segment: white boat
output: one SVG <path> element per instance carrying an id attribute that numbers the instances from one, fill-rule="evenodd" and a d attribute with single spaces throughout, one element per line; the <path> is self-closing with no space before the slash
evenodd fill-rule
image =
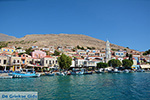
<path id="1" fill-rule="evenodd" d="M 124 71 L 125 73 L 129 73 L 129 70 L 125 69 Z"/>
<path id="2" fill-rule="evenodd" d="M 64 76 L 66 75 L 62 72 L 57 72 L 56 75 L 63 76 Z"/>
<path id="3" fill-rule="evenodd" d="M 121 72 L 117 69 L 114 69 L 114 73 L 119 73 Z"/>
<path id="4" fill-rule="evenodd" d="M 14 77 L 12 76 L 0 76 L 0 79 L 12 79 Z"/>
<path id="5" fill-rule="evenodd" d="M 85 73 L 81 71 L 80 71 L 75 73 L 78 75 L 83 75 Z"/>

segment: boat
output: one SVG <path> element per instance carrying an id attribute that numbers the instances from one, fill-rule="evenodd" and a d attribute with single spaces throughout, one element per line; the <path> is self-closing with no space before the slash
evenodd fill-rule
<path id="1" fill-rule="evenodd" d="M 100 70 L 95 70 L 95 74 L 96 72 L 97 74 L 102 72 L 98 71 Z"/>
<path id="2" fill-rule="evenodd" d="M 137 72 L 145 72 L 145 70 L 143 69 L 138 69 Z"/>
<path id="3" fill-rule="evenodd" d="M 72 70 L 71 75 L 76 75 L 76 73 L 77 72 L 73 71 Z"/>
<path id="4" fill-rule="evenodd" d="M 9 73 L 9 76 L 12 76 L 14 78 L 20 78 L 33 77 L 40 77 L 40 74 L 33 73 L 29 72 L 25 73 L 20 73 L 12 72 L 14 73 Z"/>
<path id="5" fill-rule="evenodd" d="M 14 77 L 10 76 L 6 73 L 1 73 L 0 75 L 0 79 L 10 79 Z"/>
<path id="6" fill-rule="evenodd" d="M 54 76 L 56 74 L 54 73 L 45 73 L 45 76 Z"/>
<path id="7" fill-rule="evenodd" d="M 86 71 L 83 73 L 84 75 L 88 74 L 92 74 L 92 72 Z"/>
<path id="8" fill-rule="evenodd" d="M 121 72 L 117 69 L 114 69 L 114 73 L 119 73 Z"/>
<path id="9" fill-rule="evenodd" d="M 12 79 L 14 77 L 12 76 L 0 76 L 0 79 Z"/>
<path id="10" fill-rule="evenodd" d="M 57 72 L 56 75 L 63 76 L 64 76 L 66 75 L 62 72 Z"/>
<path id="11" fill-rule="evenodd" d="M 18 71 L 13 72 L 8 74 L 8 75 L 13 77 L 14 78 L 22 78 L 35 77 L 40 77 L 41 74 L 36 74 L 34 70 L 35 69 L 24 69 L 26 70 L 22 70 L 22 72 Z M 24 73 L 24 71 L 25 71 L 25 72 Z"/>
<path id="12" fill-rule="evenodd" d="M 83 75 L 84 73 L 85 72 L 79 71 L 75 73 L 78 75 Z"/>
<path id="13" fill-rule="evenodd" d="M 129 70 L 125 69 L 124 71 L 125 73 L 129 73 Z"/>
<path id="14" fill-rule="evenodd" d="M 95 73 L 104 73 L 104 69 L 102 68 L 98 69 L 100 70 L 95 70 Z"/>

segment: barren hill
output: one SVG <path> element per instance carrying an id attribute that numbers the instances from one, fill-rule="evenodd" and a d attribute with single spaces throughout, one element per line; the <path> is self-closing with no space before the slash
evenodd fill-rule
<path id="1" fill-rule="evenodd" d="M 11 40 L 16 39 L 16 37 L 10 36 L 9 36 L 5 34 L 0 33 L 0 41 L 7 41 Z"/>
<path id="2" fill-rule="evenodd" d="M 20 47 L 29 48 L 31 46 L 35 46 L 35 45 L 40 47 L 57 46 L 77 46 L 77 45 L 85 47 L 94 47 L 99 49 L 104 48 L 105 48 L 105 43 L 107 42 L 94 38 L 84 35 L 72 34 L 41 34 L 43 35 L 37 34 L 33 34 L 35 35 L 27 35 L 21 38 L 13 40 L 9 45 L 22 46 Z M 111 44 L 111 48 L 118 49 L 124 49 L 126 48 L 113 44 Z"/>

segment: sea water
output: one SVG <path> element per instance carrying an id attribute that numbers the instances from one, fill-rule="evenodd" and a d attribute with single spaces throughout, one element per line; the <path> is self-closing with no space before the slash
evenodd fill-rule
<path id="1" fill-rule="evenodd" d="M 24 78 L 4 79 L 0 79 L 0 90 L 1 92 L 14 91 L 22 91 L 20 92 L 27 91 L 33 91 L 38 92 L 38 99 L 41 100 L 149 100 L 150 98 L 150 73 L 143 72 L 137 72 L 135 73 L 108 73 L 100 74 L 84 75 L 80 75 L 60 76 L 42 76 L 38 78 Z"/>

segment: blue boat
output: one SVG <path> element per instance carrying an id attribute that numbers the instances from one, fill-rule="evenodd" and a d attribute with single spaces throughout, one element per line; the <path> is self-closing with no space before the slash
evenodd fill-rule
<path id="1" fill-rule="evenodd" d="M 85 75 L 88 74 L 92 74 L 92 72 L 85 71 L 83 74 Z"/>
<path id="2" fill-rule="evenodd" d="M 9 73 L 9 76 L 11 76 L 15 78 L 19 78 L 32 77 L 40 77 L 40 74 L 32 73 L 29 72 L 25 73 L 20 73 L 12 72 L 14 73 Z"/>
<path id="3" fill-rule="evenodd" d="M 54 76 L 56 74 L 54 73 L 45 73 L 45 76 Z"/>

